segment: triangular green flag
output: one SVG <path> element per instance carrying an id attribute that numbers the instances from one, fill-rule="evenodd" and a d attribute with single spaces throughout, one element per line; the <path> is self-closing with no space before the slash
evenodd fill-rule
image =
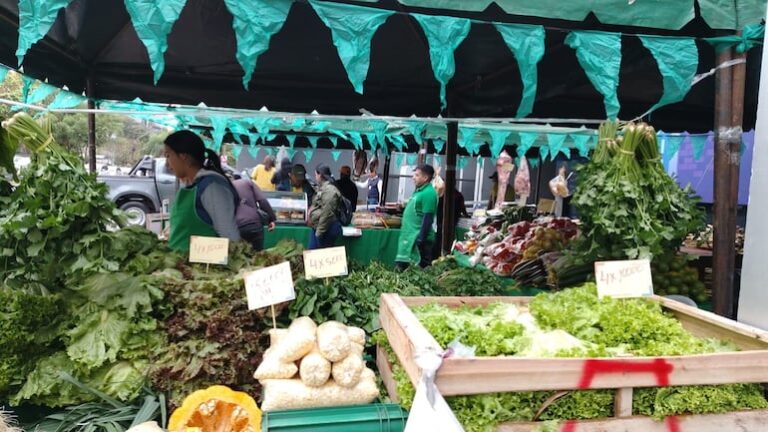
<path id="1" fill-rule="evenodd" d="M 314 150 L 312 149 L 306 149 L 302 151 L 306 162 L 309 163 L 311 160 L 314 154 Z"/>
<path id="2" fill-rule="evenodd" d="M 336 136 L 331 136 L 327 137 L 330 141 L 333 148 L 336 148 L 338 144 L 338 137 Z"/>
<path id="3" fill-rule="evenodd" d="M 401 135 L 388 135 L 389 138 L 395 147 L 398 151 L 402 151 L 407 148 L 407 144 L 404 139 Z"/>
<path id="4" fill-rule="evenodd" d="M 681 101 L 685 98 L 691 87 L 699 65 L 699 55 L 695 38 L 682 38 L 647 36 L 638 36 L 642 43 L 652 54 L 657 63 L 660 72 L 662 76 L 664 92 L 660 100 L 652 107 L 651 111 L 663 106 Z"/>
<path id="5" fill-rule="evenodd" d="M 370 62 L 371 39 L 378 29 L 394 12 L 381 9 L 367 8 L 358 6 L 310 0 L 310 4 L 321 19 L 331 31 L 333 42 L 337 49 L 340 58 L 347 72 L 349 79 L 357 93 L 363 94 L 363 84 L 367 76 Z"/>
<path id="6" fill-rule="evenodd" d="M 4 82 L 8 74 L 9 70 L 9 69 L 1 65 L 0 66 L 0 84 L 1 86 Z"/>
<path id="7" fill-rule="evenodd" d="M 240 145 L 243 145 L 243 143 L 241 135 L 237 134 L 234 134 L 232 135 L 236 143 Z"/>
<path id="8" fill-rule="evenodd" d="M 307 138 L 311 147 L 314 149 L 316 149 L 318 144 L 319 137 L 317 136 L 308 136 Z"/>
<path id="9" fill-rule="evenodd" d="M 435 77 L 440 84 L 440 90 L 441 110 L 447 106 L 446 95 L 446 86 L 455 73 L 455 63 L 454 52 L 467 36 L 471 26 L 471 20 L 464 18 L 458 18 L 446 16 L 411 14 L 418 22 L 423 29 L 429 43 L 429 50 L 432 67 Z"/>
<path id="10" fill-rule="evenodd" d="M 350 140 L 355 148 L 355 149 L 360 150 L 364 149 L 363 148 L 363 144 L 362 137 L 360 133 L 355 131 L 349 131 L 348 133 Z"/>
<path id="11" fill-rule="evenodd" d="M 407 155 L 407 165 L 410 166 L 415 166 L 417 162 L 418 158 L 418 154 L 414 153 L 412 153 Z"/>
<path id="12" fill-rule="evenodd" d="M 235 160 L 236 161 L 240 160 L 239 159 L 243 148 L 242 145 L 234 145 L 232 149 L 232 153 Z"/>
<path id="13" fill-rule="evenodd" d="M 289 145 L 289 148 L 294 148 L 295 144 L 295 139 L 296 141 L 297 136 L 293 134 L 288 134 L 290 135 L 285 135 Z"/>
<path id="14" fill-rule="evenodd" d="M 576 134 L 571 134 L 570 137 L 574 143 L 575 148 L 577 149 L 581 157 L 588 157 L 589 153 L 589 148 L 588 141 L 591 139 L 592 135 Z"/>
<path id="15" fill-rule="evenodd" d="M 686 138 L 686 134 L 667 134 L 667 149 L 670 155 L 670 159 L 677 154 L 683 142 Z"/>
<path id="16" fill-rule="evenodd" d="M 75 93 L 63 90 L 61 90 L 54 99 L 50 105 L 48 105 L 48 109 L 59 109 L 74 108 L 87 101 L 85 97 Z"/>
<path id="17" fill-rule="evenodd" d="M 587 31 L 573 31 L 565 38 L 565 43 L 575 50 L 579 63 L 596 90 L 604 96 L 607 118 L 612 120 L 618 117 L 620 106 L 617 93 L 621 60 L 621 35 L 617 33 L 611 33 Z"/>
<path id="18" fill-rule="evenodd" d="M 546 161 L 547 157 L 549 154 L 549 147 L 546 145 L 541 145 L 539 148 L 539 150 L 541 158 L 542 161 Z"/>
<path id="19" fill-rule="evenodd" d="M 511 135 L 511 131 L 507 130 L 492 130 L 488 130 L 491 137 L 490 153 L 493 158 L 498 158 L 506 143 L 507 138 Z"/>
<path id="20" fill-rule="evenodd" d="M 375 133 L 368 133 L 364 134 L 369 146 L 372 151 L 376 150 L 378 146 L 378 140 Z"/>
<path id="21" fill-rule="evenodd" d="M 708 139 L 708 135 L 691 135 L 690 139 L 693 150 L 693 156 L 696 161 L 700 160 L 707 143 Z"/>
<path id="22" fill-rule="evenodd" d="M 663 106 L 678 102 L 684 99 L 690 89 L 699 66 L 699 51 L 696 47 L 696 40 L 692 38 L 679 38 L 651 36 L 638 36 L 645 47 L 650 51 L 658 66 L 664 85 L 664 93 L 661 98 L 649 111 L 652 111 Z"/>
<path id="23" fill-rule="evenodd" d="M 528 163 L 530 167 L 530 168 L 534 168 L 538 167 L 539 163 L 540 163 L 540 159 L 536 158 L 530 158 L 532 159 L 528 159 Z"/>
<path id="24" fill-rule="evenodd" d="M 36 104 L 44 100 L 60 89 L 47 83 L 41 82 L 31 93 L 28 98 L 27 101 L 28 104 Z"/>
<path id="25" fill-rule="evenodd" d="M 545 32 L 543 26 L 535 26 L 511 24 L 495 24 L 496 28 L 517 60 L 523 85 L 522 98 L 517 113 L 517 118 L 523 118 L 531 113 L 536 96 L 538 76 L 537 65 L 544 56 L 545 48 Z"/>
<path id="26" fill-rule="evenodd" d="M 293 160 L 293 157 L 294 159 L 296 153 L 296 149 L 287 149 L 286 152 L 289 159 Z"/>
<path id="27" fill-rule="evenodd" d="M 295 118 L 291 123 L 289 127 L 291 128 L 289 129 L 296 131 L 300 131 L 304 128 L 306 124 L 306 120 L 303 118 Z"/>
<path id="28" fill-rule="evenodd" d="M 185 5 L 186 0 L 124 0 L 125 5 L 139 39 L 143 42 L 146 48 L 154 74 L 154 84 L 156 84 L 165 71 L 164 55 L 168 47 L 167 42 L 167 37 Z"/>
<path id="29" fill-rule="evenodd" d="M 332 150 L 331 153 L 332 156 L 334 161 L 337 162 L 341 154 L 341 150 Z"/>
<path id="30" fill-rule="evenodd" d="M 475 146 L 473 142 L 476 134 L 477 134 L 479 128 L 473 127 L 459 126 L 459 137 L 458 142 L 459 146 L 465 149 L 468 153 L 472 154 L 476 154 Z"/>
<path id="31" fill-rule="evenodd" d="M 248 152 L 253 159 L 256 160 L 258 156 L 260 149 L 261 148 L 255 145 L 256 144 L 252 144 L 248 146 Z"/>
<path id="32" fill-rule="evenodd" d="M 426 123 L 422 121 L 408 121 L 407 126 L 415 140 L 417 144 L 421 145 L 423 142 L 423 134 L 426 127 Z"/>
<path id="33" fill-rule="evenodd" d="M 244 71 L 243 84 L 247 90 L 253 73 L 257 64 L 258 57 L 268 49 L 273 35 L 279 32 L 285 22 L 293 1 L 289 0 L 223 0 L 233 19 L 233 27 L 237 42 L 236 58 Z"/>
<path id="34" fill-rule="evenodd" d="M 432 140 L 433 145 L 435 148 L 436 153 L 441 153 L 443 149 L 446 141 L 440 138 L 438 138 Z"/>
<path id="35" fill-rule="evenodd" d="M 402 167 L 404 161 L 405 155 L 401 153 L 398 153 L 395 158 L 395 166 L 398 167 Z"/>
<path id="36" fill-rule="evenodd" d="M 433 155 L 433 164 L 436 166 L 442 166 L 443 160 L 443 159 L 441 156 L 437 155 Z"/>
<path id="37" fill-rule="evenodd" d="M 68 5 L 72 0 L 18 0 L 18 16 L 19 22 L 18 41 L 16 53 L 18 61 L 18 66 L 22 64 L 25 54 L 32 46 L 46 35 L 55 21 L 60 10 Z"/>
<path id="38" fill-rule="evenodd" d="M 469 156 L 459 156 L 457 162 L 457 167 L 459 170 L 463 170 L 467 165 L 469 160 Z"/>
<path id="39" fill-rule="evenodd" d="M 275 154 L 275 149 L 271 147 L 266 147 L 265 150 L 266 154 L 272 156 Z"/>
<path id="40" fill-rule="evenodd" d="M 558 154 L 562 151 L 566 136 L 567 135 L 551 133 L 547 135 L 547 140 L 549 148 L 550 154 L 550 159 L 554 161 Z"/>
<path id="41" fill-rule="evenodd" d="M 269 141 L 273 141 L 277 138 L 277 134 L 269 133 L 271 134 L 266 134 L 266 140 Z"/>
<path id="42" fill-rule="evenodd" d="M 369 124 L 371 128 L 375 134 L 378 142 L 381 147 L 386 147 L 386 133 L 388 126 L 388 122 L 383 120 L 369 120 Z"/>
<path id="43" fill-rule="evenodd" d="M 212 137 L 216 146 L 220 148 L 224 137 L 226 133 L 228 119 L 224 116 L 220 116 L 216 115 L 210 117 L 210 121 L 212 126 Z"/>
<path id="44" fill-rule="evenodd" d="M 521 157 L 527 153 L 533 146 L 539 137 L 539 133 L 533 132 L 519 132 L 520 142 L 516 150 L 517 155 Z"/>

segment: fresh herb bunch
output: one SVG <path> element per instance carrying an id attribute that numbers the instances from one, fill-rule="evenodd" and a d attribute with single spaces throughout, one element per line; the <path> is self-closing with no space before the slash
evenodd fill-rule
<path id="1" fill-rule="evenodd" d="M 704 224 L 704 213 L 697 207 L 698 198 L 694 196 L 690 188 L 683 189 L 666 173 L 662 164 L 655 129 L 643 123 L 637 124 L 631 123 L 624 127 L 619 136 L 616 123 L 606 123 L 600 126 L 598 145 L 590 162 L 580 168 L 573 204 L 578 208 L 581 221 L 581 239 L 574 244 L 575 251 L 594 261 L 600 259 L 626 259 L 649 258 L 677 248 L 689 233 L 697 231 Z"/>

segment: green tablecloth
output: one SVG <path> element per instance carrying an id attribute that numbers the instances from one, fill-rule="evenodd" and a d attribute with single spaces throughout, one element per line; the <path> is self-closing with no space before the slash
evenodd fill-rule
<path id="1" fill-rule="evenodd" d="M 389 265 L 394 265 L 397 252 L 397 243 L 400 231 L 399 229 L 362 229 L 362 237 L 344 237 L 338 241 L 337 245 L 346 247 L 348 259 L 364 265 L 376 261 Z M 264 248 L 270 248 L 282 240 L 291 239 L 306 247 L 309 242 L 311 229 L 305 226 L 277 226 L 274 231 L 265 233 Z"/>

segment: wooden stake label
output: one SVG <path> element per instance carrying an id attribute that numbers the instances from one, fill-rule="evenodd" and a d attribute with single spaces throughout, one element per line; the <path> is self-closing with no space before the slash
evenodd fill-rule
<path id="1" fill-rule="evenodd" d="M 284 262 L 277 265 L 253 271 L 244 276 L 246 292 L 249 310 L 259 309 L 276 304 L 295 299 L 295 291 L 289 262 Z"/>
<path id="2" fill-rule="evenodd" d="M 191 236 L 190 241 L 190 247 L 189 262 L 198 263 L 225 265 L 228 263 L 228 257 L 229 239 L 225 238 Z"/>
<path id="3" fill-rule="evenodd" d="M 653 289 L 650 262 L 650 260 L 640 260 L 595 262 L 595 272 L 598 294 L 599 298 L 607 297 L 620 298 L 648 297 L 653 295 Z"/>
<path id="4" fill-rule="evenodd" d="M 348 272 L 347 260 L 345 247 L 336 247 L 305 251 L 303 253 L 305 272 L 305 278 L 309 280 L 320 278 L 326 278 L 340 276 L 346 276 Z"/>

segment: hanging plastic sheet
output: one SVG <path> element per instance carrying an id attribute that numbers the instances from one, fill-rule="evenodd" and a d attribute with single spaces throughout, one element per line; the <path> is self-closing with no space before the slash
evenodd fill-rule
<path id="1" fill-rule="evenodd" d="M 314 154 L 314 150 L 312 149 L 306 149 L 302 151 L 302 152 L 304 156 L 306 163 L 309 163 L 311 160 Z"/>
<path id="2" fill-rule="evenodd" d="M 31 93 L 28 98 L 26 103 L 31 104 L 36 104 L 44 100 L 59 90 L 58 88 L 47 83 L 41 82 Z"/>
<path id="3" fill-rule="evenodd" d="M 33 45 L 47 34 L 57 17 L 60 10 L 69 4 L 72 0 L 19 0 L 18 4 L 19 18 L 19 36 L 16 54 L 20 66 L 26 53 Z"/>
<path id="4" fill-rule="evenodd" d="M 577 134 L 571 134 L 570 137 L 573 142 L 575 147 L 578 151 L 579 155 L 580 156 L 585 158 L 589 156 L 589 144 L 587 143 L 591 140 L 591 135 Z"/>
<path id="5" fill-rule="evenodd" d="M 216 147 L 220 148 L 224 137 L 226 133 L 227 125 L 228 121 L 227 117 L 223 116 L 211 116 L 210 121 L 212 128 L 212 137 Z"/>
<path id="6" fill-rule="evenodd" d="M 614 33 L 575 31 L 567 35 L 565 43 L 575 50 L 580 65 L 597 91 L 604 96 L 607 118 L 612 120 L 618 117 L 620 106 L 617 93 L 621 60 L 621 35 Z"/>
<path id="7" fill-rule="evenodd" d="M 349 79 L 357 93 L 363 94 L 363 84 L 367 76 L 370 62 L 371 40 L 378 29 L 394 12 L 386 10 L 362 7 L 329 2 L 309 1 L 320 18 L 331 31 L 333 42 L 336 47 Z"/>
<path id="8" fill-rule="evenodd" d="M 705 148 L 710 141 L 710 137 L 712 145 L 714 142 L 714 136 L 711 132 L 706 135 L 691 135 L 690 137 L 691 145 L 693 149 L 693 156 L 696 161 L 700 160 Z"/>
<path id="9" fill-rule="evenodd" d="M 696 74 L 699 62 L 699 54 L 694 38 L 679 38 L 644 36 L 638 36 L 642 43 L 652 54 L 657 63 L 660 72 L 662 76 L 664 92 L 660 100 L 652 107 L 651 111 L 666 105 L 682 101 L 689 92 Z"/>
<path id="10" fill-rule="evenodd" d="M 435 77 L 440 84 L 440 90 L 441 110 L 446 108 L 447 104 L 446 97 L 446 86 L 455 73 L 455 66 L 454 51 L 461 44 L 468 34 L 471 26 L 470 19 L 441 16 L 436 16 L 417 14 L 411 14 L 418 21 L 425 33 L 430 46 L 429 50 L 432 67 Z"/>
<path id="11" fill-rule="evenodd" d="M 87 99 L 81 95 L 71 92 L 65 90 L 61 90 L 57 95 L 52 102 L 48 107 L 50 109 L 59 109 L 74 108 L 87 101 Z"/>
<path id="12" fill-rule="evenodd" d="M 765 30 L 765 25 L 763 23 L 750 25 L 745 27 L 740 35 L 736 35 L 708 38 L 704 39 L 710 44 L 714 46 L 717 53 L 732 47 L 739 53 L 744 53 L 754 47 L 763 43 Z"/>
<path id="13" fill-rule="evenodd" d="M 495 24 L 496 28 L 517 60 L 523 85 L 522 97 L 517 113 L 518 118 L 526 117 L 532 112 L 537 90 L 538 72 L 536 67 L 545 54 L 545 34 L 543 26 L 536 26 L 505 24 Z"/>
<path id="14" fill-rule="evenodd" d="M 232 153 L 235 161 L 238 161 L 240 157 L 243 147 L 242 145 L 234 145 L 232 149 Z"/>
<path id="15" fill-rule="evenodd" d="M 147 50 L 153 72 L 155 85 L 163 74 L 165 66 L 164 55 L 168 47 L 167 42 L 167 37 L 185 5 L 186 0 L 123 0 L 139 39 L 143 42 Z"/>
<path id="16" fill-rule="evenodd" d="M 519 135 L 520 139 L 520 143 L 517 147 L 517 156 L 523 156 L 528 152 L 530 148 L 532 148 L 539 136 L 539 133 L 531 132 L 520 132 Z"/>
<path id="17" fill-rule="evenodd" d="M 269 48 L 270 41 L 273 35 L 280 31 L 285 21 L 292 4 L 293 0 L 224 0 L 225 5 L 233 17 L 233 27 L 237 42 L 236 58 L 244 71 L 243 85 L 247 90 L 253 73 L 257 64 L 258 57 Z"/>
<path id="18" fill-rule="evenodd" d="M 511 131 L 505 130 L 495 130 L 491 129 L 487 131 L 489 132 L 491 138 L 490 153 L 493 158 L 497 158 L 503 149 L 506 143 L 507 138 L 511 135 Z"/>

